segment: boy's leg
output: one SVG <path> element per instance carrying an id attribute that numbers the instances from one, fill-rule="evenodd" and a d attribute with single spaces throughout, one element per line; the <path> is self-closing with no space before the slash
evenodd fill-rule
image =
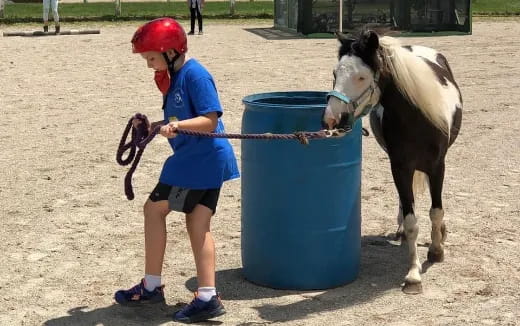
<path id="1" fill-rule="evenodd" d="M 167 237 L 166 224 L 166 217 L 170 211 L 167 200 L 162 200 L 154 202 L 148 199 L 144 206 L 144 218 L 145 240 L 145 274 L 161 276 L 166 244 Z"/>
<path id="2" fill-rule="evenodd" d="M 210 221 L 214 211 L 205 205 L 197 204 L 191 213 L 186 214 L 186 224 L 196 265 L 198 284 L 198 292 L 196 297 L 190 304 L 174 314 L 173 319 L 177 321 L 191 323 L 203 321 L 220 316 L 226 313 L 226 312 L 215 289 L 215 248 L 213 239 L 210 230 Z M 218 198 L 218 191 L 213 198 L 215 205 Z"/>
<path id="3" fill-rule="evenodd" d="M 211 209 L 203 205 L 197 204 L 192 212 L 186 215 L 186 225 L 189 236 L 194 257 L 197 271 L 198 287 L 215 287 L 215 250 L 214 241 L 210 232 L 210 223 L 213 212 Z"/>
<path id="4" fill-rule="evenodd" d="M 149 304 L 164 302 L 164 294 L 163 290 L 164 286 L 161 285 L 161 279 L 162 267 L 166 244 L 166 217 L 170 211 L 167 200 L 161 200 L 153 201 L 149 198 L 144 206 L 145 249 L 145 276 L 139 284 L 127 290 L 120 290 L 115 293 L 114 297 L 117 302 L 122 305 L 132 306 L 136 305 Z"/>

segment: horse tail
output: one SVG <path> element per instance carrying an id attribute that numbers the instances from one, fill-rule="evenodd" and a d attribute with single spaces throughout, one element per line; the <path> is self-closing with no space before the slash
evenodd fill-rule
<path id="1" fill-rule="evenodd" d="M 423 172 L 417 170 L 416 169 L 414 173 L 412 187 L 414 195 L 415 196 L 419 195 L 423 193 L 429 181 L 429 178 L 427 174 Z"/>

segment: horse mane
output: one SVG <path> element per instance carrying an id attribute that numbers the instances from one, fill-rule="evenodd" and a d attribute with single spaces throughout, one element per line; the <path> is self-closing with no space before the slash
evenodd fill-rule
<path id="1" fill-rule="evenodd" d="M 423 113 L 430 122 L 444 133 L 449 135 L 449 126 L 445 114 L 442 101 L 442 85 L 439 84 L 435 75 L 431 68 L 422 58 L 415 55 L 407 49 L 403 48 L 400 41 L 395 38 L 387 36 L 384 36 L 379 39 L 379 56 L 382 72 L 391 76 L 394 81 L 396 86 L 405 97 Z"/>

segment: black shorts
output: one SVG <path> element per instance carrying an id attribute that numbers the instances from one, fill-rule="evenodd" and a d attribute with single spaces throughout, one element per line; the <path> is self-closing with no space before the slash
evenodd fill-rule
<path id="1" fill-rule="evenodd" d="M 151 193 L 149 197 L 152 202 L 155 202 L 163 200 L 167 200 L 169 204 L 169 208 L 174 211 L 183 212 L 187 214 L 191 213 L 197 204 L 200 204 L 205 206 L 212 210 L 213 214 L 215 213 L 220 191 L 220 188 L 214 189 L 190 189 L 167 185 L 159 182 Z"/>

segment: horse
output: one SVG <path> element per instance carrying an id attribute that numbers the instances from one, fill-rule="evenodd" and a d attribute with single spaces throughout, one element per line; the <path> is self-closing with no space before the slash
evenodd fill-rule
<path id="1" fill-rule="evenodd" d="M 417 239 L 419 230 L 414 209 L 414 196 L 428 185 L 431 199 L 429 215 L 431 222 L 431 244 L 428 250 L 427 260 L 432 263 L 444 261 L 444 244 L 447 233 L 442 202 L 442 193 L 445 174 L 445 157 L 449 148 L 458 136 L 462 119 L 462 96 L 446 57 L 437 51 L 428 47 L 404 45 L 397 39 L 389 36 L 380 36 L 373 30 L 364 30 L 356 37 L 340 33 L 336 34 L 339 41 L 338 61 L 333 71 L 334 80 L 333 89 L 327 96 L 327 105 L 324 111 L 322 122 L 326 128 L 349 129 L 356 120 L 370 112 L 370 125 L 377 141 L 389 157 L 392 175 L 399 199 L 398 228 L 396 235 L 408 244 L 409 267 L 402 289 L 405 294 L 422 293 L 421 266 L 417 251 Z"/>

